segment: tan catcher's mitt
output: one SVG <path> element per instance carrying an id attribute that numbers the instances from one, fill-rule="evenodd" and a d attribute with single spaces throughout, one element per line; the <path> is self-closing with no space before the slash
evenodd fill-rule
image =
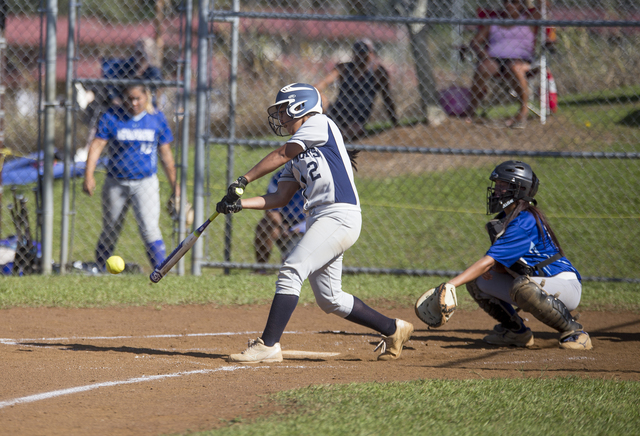
<path id="1" fill-rule="evenodd" d="M 415 310 L 417 317 L 429 326 L 435 328 L 442 326 L 448 321 L 453 314 L 457 306 L 457 302 L 456 287 L 448 283 L 443 283 L 436 287 L 427 291 L 416 301 Z"/>

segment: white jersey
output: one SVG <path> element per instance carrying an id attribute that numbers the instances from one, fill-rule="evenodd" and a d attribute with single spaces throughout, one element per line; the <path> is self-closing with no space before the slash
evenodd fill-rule
<path id="1" fill-rule="evenodd" d="M 305 150 L 286 163 L 279 181 L 296 181 L 301 185 L 305 199 L 304 210 L 308 211 L 318 206 L 340 203 L 350 205 L 359 210 L 360 208 L 359 199 L 354 180 L 352 166 L 341 134 L 336 124 L 325 115 L 318 114 L 309 118 L 287 142 L 299 144 Z"/>

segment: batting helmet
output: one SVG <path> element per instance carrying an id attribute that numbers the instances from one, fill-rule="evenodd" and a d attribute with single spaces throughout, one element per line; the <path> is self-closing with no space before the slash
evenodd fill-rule
<path id="1" fill-rule="evenodd" d="M 487 214 L 491 214 L 498 213 L 515 202 L 522 199 L 529 202 L 535 201 L 534 198 L 537 192 L 539 184 L 539 180 L 529 165 L 520 161 L 507 161 L 498 165 L 493 171 L 490 176 L 491 184 L 487 189 Z M 507 189 L 496 192 L 495 181 L 503 181 L 509 184 Z"/>
<path id="2" fill-rule="evenodd" d="M 279 136 L 287 136 L 281 133 L 284 126 L 279 117 L 279 111 L 282 105 L 286 105 L 286 111 L 287 115 L 294 119 L 300 118 L 311 113 L 322 113 L 322 103 L 321 96 L 318 90 L 311 85 L 303 83 L 293 83 L 282 88 L 277 94 L 275 102 L 267 109 L 269 118 L 269 124 L 274 132 Z"/>

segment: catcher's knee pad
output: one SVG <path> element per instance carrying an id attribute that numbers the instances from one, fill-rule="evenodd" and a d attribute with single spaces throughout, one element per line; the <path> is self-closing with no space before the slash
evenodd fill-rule
<path id="1" fill-rule="evenodd" d="M 472 297 L 482 309 L 495 319 L 502 325 L 509 330 L 518 331 L 524 327 L 524 322 L 510 304 L 495 298 L 489 297 L 481 291 L 477 284 L 476 280 L 467 283 L 466 288 Z"/>
<path id="2" fill-rule="evenodd" d="M 563 302 L 557 298 L 545 292 L 539 284 L 533 281 L 526 275 L 515 279 L 510 291 L 510 295 L 514 302 L 523 310 L 530 313 L 538 320 L 560 332 L 564 332 L 582 330 L 582 325 L 575 320 Z"/>

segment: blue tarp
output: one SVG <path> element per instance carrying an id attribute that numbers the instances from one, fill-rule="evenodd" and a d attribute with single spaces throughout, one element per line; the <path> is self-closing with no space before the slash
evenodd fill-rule
<path id="1" fill-rule="evenodd" d="M 38 176 L 38 169 L 40 166 L 40 175 L 44 174 L 42 168 L 43 162 L 38 159 L 38 153 L 32 153 L 24 157 L 20 157 L 9 160 L 5 160 L 2 170 L 2 185 L 18 185 L 29 184 L 37 182 Z M 78 162 L 71 165 L 71 177 L 83 176 L 85 171 L 86 162 Z M 53 168 L 53 172 L 54 178 L 62 178 L 64 173 L 64 163 L 59 161 L 54 161 Z"/>

